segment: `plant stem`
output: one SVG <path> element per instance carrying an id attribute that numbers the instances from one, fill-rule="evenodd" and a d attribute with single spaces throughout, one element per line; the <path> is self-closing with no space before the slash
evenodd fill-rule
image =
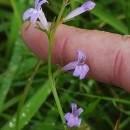
<path id="1" fill-rule="evenodd" d="M 52 30 L 50 30 L 50 32 L 48 34 L 49 45 L 48 54 L 48 75 L 51 82 L 51 87 L 54 98 L 55 99 L 58 110 L 63 124 L 64 125 L 64 129 L 66 130 L 66 124 L 65 126 L 66 122 L 64 118 L 64 115 L 61 105 L 57 92 L 54 79 L 53 78 L 52 72 L 51 68 L 52 69 L 51 65 L 52 59 L 52 51 L 54 39 L 55 33 L 59 24 L 60 24 L 63 13 L 64 10 L 66 5 L 66 1 L 64 0 L 63 1 L 60 11 L 58 15 L 58 17 L 56 21 Z"/>
<path id="2" fill-rule="evenodd" d="M 31 85 L 33 79 L 41 63 L 41 60 L 39 59 L 36 64 L 34 68 L 34 69 L 30 75 L 30 77 L 29 77 L 24 89 L 22 94 L 20 98 L 20 100 L 18 106 L 16 120 L 16 130 L 20 130 L 19 124 L 20 122 L 21 111 L 25 100 L 27 96 L 27 94 Z"/>
<path id="3" fill-rule="evenodd" d="M 66 125 L 65 126 L 64 124 L 66 124 L 65 118 L 64 120 L 64 115 L 61 105 L 58 95 L 56 90 L 55 81 L 53 80 L 52 69 L 51 71 L 52 66 L 51 68 L 52 54 L 52 50 L 53 44 L 55 33 L 57 28 L 60 23 L 62 16 L 64 10 L 66 5 L 64 0 L 63 3 L 61 7 L 61 9 L 59 13 L 58 17 L 53 29 L 52 30 L 48 36 L 49 42 L 48 57 L 48 72 L 49 78 L 51 82 L 51 86 L 52 92 L 54 96 L 57 106 L 61 119 L 63 124 L 64 126 L 64 129 L 66 130 Z"/>
<path id="4" fill-rule="evenodd" d="M 49 48 L 48 53 L 49 51 L 48 56 L 48 72 L 49 78 L 51 82 L 51 86 L 52 92 L 56 102 L 59 113 L 63 124 L 64 125 L 64 129 L 66 130 L 66 126 L 64 124 L 66 124 L 66 122 L 64 118 L 64 114 L 61 106 L 59 98 L 57 93 L 55 84 L 53 79 L 51 67 L 52 53 L 52 49 L 53 39 L 51 36 L 49 39 Z"/>
<path id="5" fill-rule="evenodd" d="M 53 41 L 56 30 L 61 21 L 61 20 L 63 13 L 64 10 L 66 6 L 66 2 L 64 1 L 63 1 L 60 11 L 58 15 L 58 17 L 56 21 L 55 25 L 52 31 L 52 34 L 51 34 L 53 38 L 52 41 Z M 53 42 L 52 43 L 53 45 Z"/>

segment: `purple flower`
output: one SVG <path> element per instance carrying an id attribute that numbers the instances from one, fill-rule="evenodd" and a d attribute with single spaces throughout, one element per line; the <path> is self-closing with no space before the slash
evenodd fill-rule
<path id="1" fill-rule="evenodd" d="M 24 21 L 30 17 L 30 21 L 31 23 L 35 23 L 38 18 L 39 18 L 39 19 L 43 25 L 46 30 L 48 30 L 48 24 L 44 13 L 41 8 L 42 4 L 47 3 L 45 2 L 49 2 L 47 0 L 43 0 L 39 1 L 41 0 L 36 0 L 35 3 L 35 10 L 34 8 L 30 8 L 24 12 L 23 17 L 23 19 Z"/>
<path id="2" fill-rule="evenodd" d="M 74 17 L 83 13 L 86 11 L 92 10 L 95 6 L 96 4 L 94 2 L 91 1 L 85 2 L 82 6 L 77 8 L 67 15 L 68 16 L 63 19 L 64 21 L 74 18 Z"/>
<path id="3" fill-rule="evenodd" d="M 81 108 L 77 109 L 77 104 L 73 103 L 71 105 L 72 112 L 70 113 L 66 113 L 64 117 L 67 122 L 67 126 L 71 127 L 75 126 L 79 126 L 81 123 L 81 119 L 77 117 L 83 112 L 83 109 Z"/>
<path id="4" fill-rule="evenodd" d="M 73 76 L 78 77 L 78 75 L 80 79 L 83 79 L 88 72 L 89 71 L 89 67 L 85 64 L 86 56 L 82 51 L 77 51 L 78 59 L 79 60 L 75 61 L 69 63 L 62 68 L 62 71 L 67 71 L 73 69 L 75 69 L 73 73 Z"/>

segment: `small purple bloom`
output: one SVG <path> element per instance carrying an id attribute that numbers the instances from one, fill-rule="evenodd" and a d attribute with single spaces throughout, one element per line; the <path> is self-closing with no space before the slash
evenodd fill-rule
<path id="1" fill-rule="evenodd" d="M 34 8 L 30 8 L 24 12 L 23 17 L 23 19 L 24 21 L 30 17 L 30 21 L 31 23 L 35 23 L 38 18 L 39 18 L 39 19 L 43 25 L 46 30 L 48 30 L 48 24 L 44 13 L 41 8 L 42 4 L 46 3 L 47 2 L 49 1 L 45 0 L 40 0 L 42 1 L 38 0 L 35 0 L 35 10 Z"/>
<path id="2" fill-rule="evenodd" d="M 67 122 L 67 126 L 71 127 L 76 126 L 80 126 L 81 122 L 81 119 L 77 117 L 83 112 L 83 109 L 81 108 L 77 109 L 77 104 L 73 103 L 71 105 L 72 112 L 70 113 L 66 113 L 64 117 Z"/>
<path id="3" fill-rule="evenodd" d="M 88 65 L 85 64 L 86 56 L 82 51 L 77 51 L 78 59 L 79 60 L 75 61 L 69 63 L 62 68 L 62 71 L 66 71 L 70 70 L 75 69 L 73 73 L 73 76 L 78 77 L 78 75 L 80 79 L 83 79 L 87 73 L 88 73 L 89 69 Z"/>
<path id="4" fill-rule="evenodd" d="M 74 18 L 74 17 L 83 13 L 86 11 L 92 10 L 95 6 L 96 4 L 94 2 L 91 1 L 85 2 L 82 6 L 77 8 L 71 12 L 71 13 L 67 15 L 68 16 L 63 19 L 64 21 Z"/>

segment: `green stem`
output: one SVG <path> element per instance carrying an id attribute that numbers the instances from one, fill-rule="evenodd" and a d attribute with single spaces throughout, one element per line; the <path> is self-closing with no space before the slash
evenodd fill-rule
<path id="1" fill-rule="evenodd" d="M 53 78 L 52 72 L 51 68 L 52 69 L 51 65 L 52 59 L 52 50 L 54 38 L 56 30 L 59 24 L 60 24 L 64 9 L 65 9 L 66 3 L 64 0 L 60 10 L 58 17 L 53 28 L 48 35 L 49 42 L 48 57 L 48 75 L 51 82 L 51 87 L 54 98 L 55 99 L 58 110 L 63 124 L 64 125 L 64 129 L 66 130 L 66 124 L 65 126 L 66 122 L 64 118 L 64 115 L 61 105 L 57 92 L 54 79 Z"/>
<path id="2" fill-rule="evenodd" d="M 51 82 L 51 86 L 52 92 L 54 96 L 57 106 L 59 112 L 62 122 L 64 126 L 64 129 L 66 130 L 66 126 L 64 124 L 66 124 L 66 122 L 64 118 L 64 114 L 62 109 L 60 101 L 57 93 L 55 83 L 54 82 L 51 67 L 52 69 L 51 65 L 52 57 L 52 50 L 53 44 L 55 33 L 57 28 L 60 23 L 60 21 L 62 17 L 62 15 L 66 5 L 65 4 L 64 0 L 63 3 L 61 7 L 61 9 L 58 16 L 57 20 L 54 27 L 52 31 L 52 34 L 51 32 L 49 36 L 48 34 L 49 43 L 48 58 L 48 72 L 49 78 Z"/>
<path id="3" fill-rule="evenodd" d="M 41 63 L 41 61 L 39 58 L 38 62 L 37 62 L 35 67 L 34 68 L 34 69 L 30 75 L 30 76 L 26 84 L 22 94 L 20 98 L 20 100 L 18 106 L 16 120 L 16 130 L 20 130 L 19 124 L 20 122 L 21 111 L 25 100 L 27 96 L 27 94 L 31 85 L 33 79 Z"/>
<path id="4" fill-rule="evenodd" d="M 66 130 L 66 126 L 64 124 L 66 124 L 66 122 L 64 118 L 64 115 L 60 102 L 56 89 L 55 82 L 54 84 L 55 80 L 54 82 L 52 72 L 51 67 L 52 69 L 51 64 L 52 54 L 52 50 L 53 38 L 51 38 L 53 37 L 49 38 L 49 48 L 48 53 L 49 51 L 48 56 L 48 72 L 49 78 L 51 82 L 51 86 L 52 92 L 56 102 L 59 113 L 63 124 L 64 125 L 64 129 Z"/>
<path id="5" fill-rule="evenodd" d="M 60 12 L 59 11 L 58 17 L 56 21 L 55 25 L 52 31 L 52 35 L 50 32 L 50 34 L 53 38 L 52 37 L 52 41 L 54 40 L 54 36 L 57 28 L 61 21 L 62 15 L 64 10 L 66 6 L 66 2 L 64 1 L 63 1 Z M 53 44 L 54 43 L 52 43 L 52 44 Z"/>

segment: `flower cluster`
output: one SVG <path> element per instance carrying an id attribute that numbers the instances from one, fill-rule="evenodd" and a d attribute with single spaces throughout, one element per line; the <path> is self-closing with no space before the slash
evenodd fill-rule
<path id="1" fill-rule="evenodd" d="M 47 31 L 49 30 L 49 26 L 48 25 L 47 20 L 43 11 L 42 10 L 41 6 L 45 3 L 49 3 L 48 2 L 47 0 L 35 0 L 35 8 L 30 8 L 24 12 L 23 17 L 23 19 L 24 21 L 28 19 L 29 18 L 30 18 L 30 22 L 33 23 L 35 23 L 37 20 L 38 19 L 40 20 L 43 26 Z M 83 6 L 77 8 L 71 12 L 64 18 L 63 17 L 63 22 L 73 18 L 76 16 L 77 16 L 85 12 L 86 11 L 92 10 L 95 6 L 96 4 L 94 2 L 90 1 L 86 2 L 82 5 Z"/>
<path id="2" fill-rule="evenodd" d="M 62 68 L 62 71 L 66 71 L 70 70 L 75 69 L 73 73 L 73 76 L 78 77 L 78 75 L 80 79 L 83 79 L 88 72 L 89 71 L 89 67 L 85 64 L 86 57 L 85 53 L 84 53 L 81 51 L 77 51 L 78 59 L 79 60 L 75 61 L 69 63 Z"/>
<path id="3" fill-rule="evenodd" d="M 80 126 L 81 122 L 81 120 L 78 116 L 83 112 L 83 109 L 81 108 L 77 109 L 77 104 L 76 103 L 72 103 L 71 106 L 72 112 L 70 113 L 65 114 L 65 116 L 64 117 L 67 122 L 67 126 L 71 127 L 76 126 Z"/>
<path id="4" fill-rule="evenodd" d="M 30 8 L 24 12 L 23 17 L 23 19 L 24 21 L 28 19 L 29 17 L 31 23 L 35 23 L 37 20 L 38 19 L 40 20 L 44 28 L 48 31 L 49 31 L 49 28 L 47 20 L 43 11 L 42 10 L 41 6 L 46 3 L 48 3 L 48 1 L 46 0 L 35 0 L 35 8 Z M 78 75 L 80 79 L 83 79 L 89 70 L 89 67 L 85 64 L 86 56 L 83 52 L 79 51 L 77 52 L 78 56 L 78 61 L 75 61 L 68 64 L 62 68 L 62 71 L 67 71 L 73 69 L 75 69 L 74 73 L 73 71 L 73 76 L 74 76 L 78 77 Z M 73 18 L 78 15 L 80 15 L 80 14 L 85 12 L 86 11 L 92 10 L 94 8 L 96 4 L 94 2 L 90 1 L 86 2 L 82 5 L 83 6 L 77 8 L 71 12 L 64 18 L 63 17 L 63 21 L 66 21 Z"/>

